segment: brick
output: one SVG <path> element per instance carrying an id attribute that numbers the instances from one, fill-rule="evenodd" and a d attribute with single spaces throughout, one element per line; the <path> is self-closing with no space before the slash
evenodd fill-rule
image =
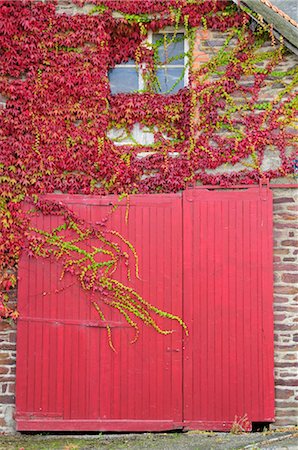
<path id="1" fill-rule="evenodd" d="M 274 316 L 274 321 L 280 322 L 286 319 L 288 317 L 284 314 L 279 314 L 275 313 Z"/>
<path id="2" fill-rule="evenodd" d="M 274 303 L 278 303 L 276 304 L 283 303 L 281 304 L 286 303 L 290 302 L 289 301 L 289 298 L 285 296 L 286 297 L 280 297 L 274 296 Z M 282 310 L 284 310 L 284 307 L 282 307 Z"/>
<path id="3" fill-rule="evenodd" d="M 15 382 L 15 376 L 7 375 L 3 375 L 1 378 L 3 381 L 8 382 Z"/>
<path id="4" fill-rule="evenodd" d="M 0 395 L 0 403 L 5 404 L 14 404 L 15 402 L 15 396 L 13 395 Z"/>
<path id="5" fill-rule="evenodd" d="M 298 274 L 296 273 L 284 273 L 286 274 L 282 274 L 281 277 L 282 281 L 286 282 L 287 283 L 298 283 Z"/>
<path id="6" fill-rule="evenodd" d="M 280 408 L 276 408 L 276 414 L 277 412 L 279 416 L 283 416 L 296 418 L 297 421 L 297 407 L 296 409 Z"/>
<path id="7" fill-rule="evenodd" d="M 293 203 L 296 201 L 291 197 L 283 197 L 279 198 L 274 198 L 273 200 L 273 204 L 286 203 Z"/>
<path id="8" fill-rule="evenodd" d="M 298 267 L 298 264 L 290 264 L 283 263 L 279 264 L 274 264 L 274 270 L 277 271 L 293 271 L 293 272 L 297 271 Z"/>
<path id="9" fill-rule="evenodd" d="M 293 221 L 297 220 L 297 216 L 293 214 L 286 213 L 282 214 L 283 213 L 278 213 L 276 214 L 275 215 L 277 221 L 278 219 L 278 217 L 283 220 L 291 221 L 292 219 Z"/>
<path id="10" fill-rule="evenodd" d="M 281 248 L 277 246 L 276 246 L 274 250 L 274 255 L 288 255 L 290 252 L 291 251 L 287 248 Z"/>
<path id="11" fill-rule="evenodd" d="M 282 294 L 293 295 L 298 293 L 298 288 L 294 286 L 281 286 L 279 285 L 274 287 L 274 292 L 278 294 Z"/>
<path id="12" fill-rule="evenodd" d="M 298 240 L 285 240 L 281 242 L 281 245 L 286 246 L 294 247 L 298 247 Z"/>
<path id="13" fill-rule="evenodd" d="M 15 344 L 13 343 L 4 343 L 1 345 L 1 349 L 4 350 L 15 350 Z"/>
<path id="14" fill-rule="evenodd" d="M 281 401 L 287 400 L 294 397 L 295 395 L 295 389 L 283 389 L 280 387 L 276 387 L 275 390 L 275 394 L 276 400 L 283 400 Z"/>
<path id="15" fill-rule="evenodd" d="M 275 367 L 278 368 L 290 368 L 292 367 L 296 369 L 297 367 L 297 361 L 292 361 L 294 362 L 289 361 L 285 362 L 275 361 Z"/>
<path id="16" fill-rule="evenodd" d="M 9 366 L 14 364 L 15 362 L 15 357 L 10 357 L 1 359 L 0 364 Z"/>
<path id="17" fill-rule="evenodd" d="M 294 400 L 292 401 L 286 401 L 286 403 L 284 399 L 276 399 L 276 403 L 277 407 L 282 407 L 284 406 L 288 408 L 296 408 L 296 415 L 297 413 L 297 404 Z"/>
<path id="18" fill-rule="evenodd" d="M 288 373 L 286 370 L 281 369 L 276 371 L 277 385 L 279 381 L 279 380 L 284 379 L 290 379 L 294 377 L 296 380 L 297 381 L 296 373 L 296 369 L 295 371 L 290 371 L 289 369 Z"/>
<path id="19" fill-rule="evenodd" d="M 289 359 L 297 361 L 297 353 L 295 352 L 298 352 L 298 345 L 286 345 L 282 346 L 278 344 L 275 345 L 275 350 L 278 351 L 289 352 L 289 351 L 294 353 L 287 353 L 286 355 L 287 359 Z"/>
<path id="20" fill-rule="evenodd" d="M 276 306 L 275 304 L 274 309 L 274 311 L 279 312 L 293 313 L 293 317 L 295 317 L 295 315 L 297 312 L 297 306 L 284 306 L 286 305 L 280 306 Z"/>
<path id="21" fill-rule="evenodd" d="M 4 321 L 0 321 L 0 332 L 11 329 L 11 325 L 8 323 Z"/>
<path id="22" fill-rule="evenodd" d="M 289 249 L 277 248 L 275 249 L 274 250 L 274 255 L 288 255 L 290 251 Z"/>
<path id="23" fill-rule="evenodd" d="M 291 324 L 283 323 L 284 324 L 279 324 L 277 328 L 279 329 L 277 330 L 285 330 L 294 331 L 298 328 L 296 326 Z"/>
<path id="24" fill-rule="evenodd" d="M 287 257 L 283 258 L 283 261 L 292 262 L 296 261 L 296 258 L 292 257 L 288 257 L 286 258 Z"/>
<path id="25" fill-rule="evenodd" d="M 291 386 L 296 387 L 297 385 L 297 378 L 289 378 L 285 379 L 279 379 L 277 384 L 281 386 L 287 386 L 287 387 Z"/>
<path id="26" fill-rule="evenodd" d="M 298 229 L 298 223 L 290 222 L 292 223 L 288 223 L 284 222 L 286 223 L 274 223 L 274 228 L 279 229 L 283 229 L 287 228 Z"/>

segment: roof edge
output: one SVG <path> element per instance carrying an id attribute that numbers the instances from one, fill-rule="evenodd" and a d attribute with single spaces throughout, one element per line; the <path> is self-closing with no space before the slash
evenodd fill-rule
<path id="1" fill-rule="evenodd" d="M 247 8 L 253 12 L 259 15 L 264 19 L 266 23 L 273 25 L 273 30 L 278 36 L 282 36 L 284 39 L 284 44 L 293 52 L 298 56 L 298 26 L 297 22 L 275 6 L 271 4 L 269 0 L 233 0 L 234 4 L 235 3 L 243 9 Z M 250 14 L 254 20 L 258 21 L 257 17 L 252 14 Z"/>

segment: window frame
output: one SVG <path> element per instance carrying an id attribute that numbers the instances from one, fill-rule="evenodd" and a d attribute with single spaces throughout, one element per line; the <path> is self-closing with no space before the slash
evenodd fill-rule
<path id="1" fill-rule="evenodd" d="M 183 87 L 189 86 L 189 40 L 186 36 L 186 32 L 184 28 L 175 29 L 171 27 L 166 27 L 162 29 L 157 31 L 149 30 L 147 35 L 141 44 L 151 49 L 153 48 L 153 36 L 157 34 L 174 34 L 172 35 L 183 34 L 184 36 L 184 64 L 174 64 L 175 68 L 180 68 L 184 71 L 183 80 Z M 123 91 L 113 93 L 111 88 L 111 94 L 114 95 L 121 94 L 144 93 L 146 92 L 145 87 L 145 80 L 143 74 L 146 68 L 146 64 L 142 63 L 138 66 L 136 62 L 133 64 L 129 63 L 123 63 L 117 64 L 110 70 L 113 70 L 117 68 L 121 69 L 135 69 L 138 75 L 138 89 L 127 92 Z M 175 94 L 170 90 L 166 92 L 155 92 L 159 95 L 164 95 Z M 167 67 L 171 68 L 171 65 L 164 64 L 159 67 Z"/>

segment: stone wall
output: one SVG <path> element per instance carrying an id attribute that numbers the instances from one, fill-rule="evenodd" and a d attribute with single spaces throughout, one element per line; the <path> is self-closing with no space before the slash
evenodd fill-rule
<path id="1" fill-rule="evenodd" d="M 193 71 L 195 76 L 201 65 L 207 62 L 217 55 L 224 45 L 228 35 L 226 32 L 198 29 L 196 35 L 193 58 Z M 261 113 L 264 104 L 278 98 L 284 88 L 292 83 L 293 79 L 293 75 L 288 75 L 279 80 L 272 76 L 268 76 L 262 84 L 259 96 L 256 102 L 259 106 L 258 111 Z M 206 173 L 214 175 L 239 171 L 250 171 L 254 169 L 255 165 L 252 156 L 238 160 L 236 164 L 225 163 L 213 169 L 206 169 Z M 268 145 L 265 149 L 264 154 L 259 167 L 262 172 L 270 170 L 278 170 L 281 166 L 281 157 L 279 149 L 273 145 Z M 292 72 L 298 64 L 298 56 L 288 50 L 285 56 L 274 68 L 274 72 Z M 237 106 L 242 106 L 247 104 L 247 99 L 237 91 L 231 94 L 231 97 Z M 249 75 L 243 74 L 239 81 L 239 86 L 249 87 L 253 86 L 254 81 L 254 77 Z M 275 48 L 270 40 L 263 43 L 258 50 L 258 55 L 265 54 L 271 51 Z M 230 115 L 231 119 L 243 119 L 247 115 L 251 114 L 251 111 L 242 110 L 240 117 L 238 110 Z M 225 47 L 227 51 L 233 49 L 237 41 L 234 36 Z M 203 76 L 199 77 L 200 82 L 206 80 L 204 82 L 215 81 L 220 77 L 215 74 L 205 80 Z M 264 69 L 269 61 L 265 60 L 257 63 L 258 67 Z M 293 152 L 293 146 L 288 146 L 286 150 L 287 156 Z M 227 130 L 218 130 L 217 135 L 228 134 Z M 295 130 L 289 126 L 285 129 L 295 134 Z M 200 121 L 200 111 L 198 108 L 197 115 L 197 120 Z M 294 92 L 298 93 L 298 88 L 296 84 Z M 276 49 L 280 43 L 275 41 Z M 289 182 L 289 179 L 284 179 L 284 182 Z M 256 110 L 254 113 L 259 114 Z"/>
<path id="2" fill-rule="evenodd" d="M 275 353 L 276 425 L 298 425 L 298 305 L 298 221 L 298 190 L 292 189 L 274 189 L 274 303 Z"/>
<path id="3" fill-rule="evenodd" d="M 15 408 L 15 370 L 16 348 L 16 325 L 4 322 L 0 322 L 0 432 L 13 432 L 15 428 L 13 416 Z"/>

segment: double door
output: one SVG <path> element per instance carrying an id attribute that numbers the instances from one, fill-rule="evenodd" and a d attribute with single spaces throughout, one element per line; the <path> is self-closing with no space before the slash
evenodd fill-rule
<path id="1" fill-rule="evenodd" d="M 170 335 L 163 335 L 141 323 L 139 339 L 131 345 L 134 331 L 120 314 L 110 311 L 106 317 L 117 353 L 112 351 L 107 342 L 106 323 L 102 321 L 83 290 L 67 274 L 61 282 L 59 263 L 42 258 L 34 259 L 24 255 L 20 263 L 18 301 L 20 316 L 17 333 L 17 362 L 16 421 L 18 430 L 155 431 L 178 429 L 201 429 L 228 430 L 233 422 L 247 417 L 247 428 L 254 422 L 271 422 L 274 414 L 273 370 L 272 267 L 272 201 L 270 192 L 262 192 L 256 187 L 245 190 L 222 191 L 201 189 L 190 189 L 181 194 L 131 196 L 128 205 L 114 197 L 96 197 L 57 195 L 47 197 L 64 203 L 78 215 L 91 223 L 99 222 L 105 216 L 109 217 L 108 227 L 119 232 L 133 244 L 138 255 L 140 278 L 132 272 L 131 281 L 127 280 L 124 268 L 118 267 L 114 277 L 134 288 L 144 299 L 161 309 L 183 318 L 190 332 L 187 337 L 178 323 L 157 316 L 157 322 L 162 328 L 174 330 Z M 56 216 L 36 216 L 34 225 L 40 229 L 51 230 L 61 223 Z M 110 214 L 112 203 L 118 207 Z"/>

